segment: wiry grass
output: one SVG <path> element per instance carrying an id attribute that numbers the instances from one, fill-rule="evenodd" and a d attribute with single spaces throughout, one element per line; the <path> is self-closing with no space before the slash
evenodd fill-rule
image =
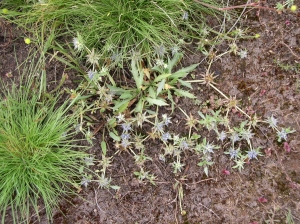
<path id="1" fill-rule="evenodd" d="M 147 56 L 155 51 L 156 48 L 161 50 L 155 52 L 161 56 L 168 50 L 181 44 L 186 38 L 195 37 L 200 33 L 203 26 L 206 22 L 205 15 L 215 13 L 212 9 L 204 6 L 192 0 L 183 1 L 181 0 L 161 0 L 157 1 L 143 0 L 134 1 L 122 0 L 106 0 L 98 1 L 76 0 L 57 0 L 45 1 L 45 4 L 38 3 L 30 3 L 24 4 L 17 0 L 4 1 L 4 5 L 11 10 L 22 12 L 18 13 L 8 13 L 16 23 L 34 29 L 45 25 L 46 23 L 51 24 L 52 30 L 56 29 L 60 30 L 59 34 L 64 35 L 66 30 L 74 37 L 79 32 L 82 36 L 86 46 L 90 49 L 94 48 L 98 49 L 102 59 L 106 61 L 116 61 L 121 60 L 127 57 L 131 57 L 134 52 L 138 52 L 143 57 Z M 207 0 L 203 2 L 216 5 L 213 0 Z"/>
<path id="2" fill-rule="evenodd" d="M 0 208 L 2 219 L 2 223 L 7 223 L 6 218 L 6 212 L 11 213 L 15 223 L 19 223 L 22 221 L 29 222 L 28 218 L 30 214 L 39 214 L 40 206 L 43 202 L 49 221 L 52 217 L 52 209 L 57 206 L 59 197 L 71 192 L 81 178 L 79 170 L 84 158 L 88 154 L 78 151 L 74 151 L 75 141 L 73 137 L 75 133 L 74 124 L 76 121 L 74 114 L 67 114 L 71 102 L 67 101 L 62 105 L 57 107 L 57 98 L 51 99 L 40 99 L 38 92 L 34 86 L 34 80 L 30 78 L 32 73 L 28 73 L 26 84 L 22 85 L 13 84 L 9 91 L 2 85 L 2 97 L 0 105 Z"/>

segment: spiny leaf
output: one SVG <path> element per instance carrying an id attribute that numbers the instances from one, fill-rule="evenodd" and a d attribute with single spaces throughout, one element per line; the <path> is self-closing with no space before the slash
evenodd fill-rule
<path id="1" fill-rule="evenodd" d="M 146 97 L 146 100 L 151 104 L 153 104 L 159 106 L 167 106 L 168 105 L 164 100 L 160 99 L 155 99 L 148 97 Z"/>
<path id="2" fill-rule="evenodd" d="M 167 69 L 170 74 L 171 72 L 171 71 L 176 64 L 180 61 L 183 56 L 183 53 L 179 53 L 177 54 L 170 60 L 168 60 L 168 62 Z"/>
<path id="3" fill-rule="evenodd" d="M 166 79 L 168 77 L 172 75 L 173 74 L 167 73 L 165 73 L 160 75 L 154 79 L 154 82 L 158 82 L 162 80 L 162 79 Z"/>
<path id="4" fill-rule="evenodd" d="M 175 92 L 177 95 L 186 97 L 191 98 L 197 98 L 195 96 L 187 91 L 182 90 L 180 89 L 176 89 Z"/>
<path id="5" fill-rule="evenodd" d="M 188 73 L 194 70 L 199 64 L 195 64 L 191 65 L 187 67 L 183 68 L 176 72 L 171 75 L 170 78 L 174 79 L 175 78 L 181 78 L 185 77 Z"/>
<path id="6" fill-rule="evenodd" d="M 157 92 L 156 94 L 158 97 L 159 94 L 163 89 L 165 85 L 166 79 L 165 79 L 161 80 L 162 81 L 158 84 L 157 88 Z"/>

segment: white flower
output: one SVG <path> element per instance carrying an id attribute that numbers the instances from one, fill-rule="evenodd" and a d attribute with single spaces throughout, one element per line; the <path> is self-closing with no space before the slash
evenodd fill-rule
<path id="1" fill-rule="evenodd" d="M 91 52 L 85 57 L 89 58 L 87 60 L 90 64 L 94 65 L 98 65 L 98 61 L 100 60 L 100 56 L 97 52 L 96 54 L 94 47 Z"/>
<path id="2" fill-rule="evenodd" d="M 125 118 L 124 114 L 119 113 L 119 115 L 115 117 L 118 119 L 118 123 L 121 123 L 123 120 L 125 123 Z"/>
<path id="3" fill-rule="evenodd" d="M 77 37 L 73 38 L 73 41 L 74 49 L 78 51 L 79 52 L 83 50 L 84 49 L 84 45 L 82 36 L 78 33 L 77 32 Z"/>
<path id="4" fill-rule="evenodd" d="M 85 186 L 86 188 L 88 184 L 88 183 L 92 182 L 91 181 L 89 178 L 83 177 L 82 182 L 81 180 L 81 185 Z"/>
<path id="5" fill-rule="evenodd" d="M 89 70 L 87 74 L 90 80 L 91 78 L 91 81 L 96 73 L 95 71 Z"/>
<path id="6" fill-rule="evenodd" d="M 273 117 L 273 115 L 267 119 L 267 123 L 269 124 L 269 127 L 273 128 L 271 129 L 276 129 L 277 127 L 278 120 L 277 119 Z"/>
<path id="7" fill-rule="evenodd" d="M 188 16 L 188 12 L 184 11 L 182 18 L 184 20 L 188 20 L 189 14 Z"/>
<path id="8" fill-rule="evenodd" d="M 242 50 L 238 53 L 242 59 L 245 58 L 247 58 L 247 50 Z"/>
<path id="9" fill-rule="evenodd" d="M 172 56 L 173 56 L 179 52 L 180 50 L 181 49 L 177 46 L 175 46 L 171 48 L 171 50 Z"/>
<path id="10" fill-rule="evenodd" d="M 157 59 L 156 61 L 156 65 L 159 66 L 164 66 L 165 63 L 164 62 L 162 59 Z"/>
<path id="11" fill-rule="evenodd" d="M 223 131 L 219 134 L 218 139 L 221 140 L 222 142 L 226 139 L 227 135 L 226 132 Z"/>

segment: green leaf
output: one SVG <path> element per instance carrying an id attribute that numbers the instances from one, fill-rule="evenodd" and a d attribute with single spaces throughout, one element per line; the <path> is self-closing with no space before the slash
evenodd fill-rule
<path id="1" fill-rule="evenodd" d="M 121 188 L 119 186 L 113 185 L 109 187 L 115 190 L 119 190 Z"/>
<path id="2" fill-rule="evenodd" d="M 155 99 L 148 97 L 146 97 L 146 100 L 151 104 L 152 104 L 160 106 L 167 106 L 168 105 L 164 100 L 160 99 Z"/>
<path id="3" fill-rule="evenodd" d="M 103 155 L 106 156 L 107 149 L 106 142 L 104 141 L 101 142 L 101 147 Z"/>
<path id="4" fill-rule="evenodd" d="M 172 105 L 171 103 L 172 114 L 174 111 L 175 107 L 175 103 L 173 99 L 173 97 L 170 90 L 168 90 L 168 99 L 171 101 Z"/>
<path id="5" fill-rule="evenodd" d="M 206 166 L 204 167 L 204 171 L 206 175 L 207 177 L 208 175 L 208 167 Z"/>
<path id="6" fill-rule="evenodd" d="M 152 71 L 156 71 L 160 73 L 163 73 L 163 71 L 160 66 L 155 66 L 151 68 Z"/>
<path id="7" fill-rule="evenodd" d="M 135 81 L 135 83 L 138 89 L 140 89 L 142 87 L 143 79 L 143 71 L 142 73 L 136 65 L 136 61 L 134 60 L 132 60 L 131 65 L 131 70 L 133 77 Z"/>
<path id="8" fill-rule="evenodd" d="M 126 99 L 128 100 L 118 101 L 113 102 L 115 103 L 115 107 L 114 105 L 113 110 L 118 110 L 121 106 L 126 105 L 126 108 L 128 106 L 130 99 Z"/>
<path id="9" fill-rule="evenodd" d="M 121 138 L 114 133 L 113 132 L 109 132 L 109 136 L 116 141 L 121 141 Z"/>
<path id="10" fill-rule="evenodd" d="M 182 90 L 180 89 L 176 89 L 175 92 L 177 95 L 186 97 L 191 98 L 197 98 L 195 96 L 187 91 Z"/>
<path id="11" fill-rule="evenodd" d="M 117 113 L 121 113 L 125 111 L 128 107 L 130 101 L 126 102 L 125 104 L 121 105 L 117 111 Z"/>
<path id="12" fill-rule="evenodd" d="M 192 140 L 196 140 L 200 138 L 201 136 L 197 134 L 193 134 L 191 137 Z"/>
<path id="13" fill-rule="evenodd" d="M 79 171 L 80 175 L 82 172 L 83 174 L 84 166 L 80 166 Z"/>
<path id="14" fill-rule="evenodd" d="M 175 56 L 170 60 L 168 60 L 168 62 L 167 69 L 170 74 L 172 70 L 175 65 L 180 61 L 183 56 L 183 53 L 177 53 L 179 54 L 175 54 Z"/>
<path id="15" fill-rule="evenodd" d="M 149 96 L 152 98 L 156 98 L 156 94 L 152 86 L 150 86 L 148 90 Z"/>
<path id="16" fill-rule="evenodd" d="M 178 79 L 178 82 L 182 85 L 188 88 L 193 89 L 191 83 L 183 81 L 184 80 Z"/>
<path id="17" fill-rule="evenodd" d="M 122 99 L 132 99 L 133 97 L 133 95 L 129 92 L 125 92 L 121 94 L 119 98 Z"/>
<path id="18" fill-rule="evenodd" d="M 108 85 L 107 86 L 111 92 L 112 90 L 116 95 L 120 95 L 125 92 L 127 92 L 129 91 L 122 88 L 114 86 Z"/>
<path id="19" fill-rule="evenodd" d="M 187 67 L 183 68 L 176 72 L 171 75 L 170 78 L 174 79 L 175 78 L 181 78 L 185 77 L 188 73 L 194 70 L 199 64 L 198 62 L 198 64 L 194 64 Z"/>
<path id="20" fill-rule="evenodd" d="M 205 115 L 200 111 L 198 111 L 198 113 L 202 119 L 206 119 Z"/>
<path id="21" fill-rule="evenodd" d="M 167 79 L 165 79 L 161 80 L 161 81 L 157 86 L 157 91 L 156 95 L 157 97 L 162 90 L 163 90 L 166 80 Z"/>
<path id="22" fill-rule="evenodd" d="M 136 105 L 135 109 L 134 110 L 135 112 L 140 113 L 142 112 L 144 105 L 144 99 L 142 99 L 144 98 L 140 99 Z"/>
<path id="23" fill-rule="evenodd" d="M 154 82 L 158 82 L 163 79 L 165 79 L 173 74 L 167 73 L 169 74 L 167 74 L 165 73 L 160 75 L 154 79 Z"/>

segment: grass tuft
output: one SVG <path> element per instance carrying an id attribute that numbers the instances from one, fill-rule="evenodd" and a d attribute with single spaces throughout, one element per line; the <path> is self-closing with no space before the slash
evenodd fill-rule
<path id="1" fill-rule="evenodd" d="M 33 213 L 38 216 L 40 211 L 40 206 L 43 202 L 49 221 L 52 217 L 52 209 L 57 206 L 59 197 L 71 192 L 81 178 L 78 170 L 82 167 L 83 158 L 88 156 L 86 153 L 74 150 L 75 142 L 73 138 L 75 134 L 74 125 L 77 117 L 72 114 L 67 113 L 71 102 L 66 101 L 63 105 L 57 106 L 58 99 L 39 99 L 38 90 L 35 89 L 33 79 L 27 77 L 27 82 L 23 85 L 19 85 L 13 84 L 9 90 L 2 85 L 2 98 L 0 104 L 0 210 L 2 217 L 2 223 L 7 223 L 5 214 L 7 212 L 11 213 L 15 223 L 19 223 L 22 221 L 29 222 L 29 216 Z"/>
<path id="2" fill-rule="evenodd" d="M 44 24 L 51 24 L 52 30 L 58 29 L 60 34 L 67 32 L 75 37 L 79 31 L 83 38 L 85 46 L 89 49 L 94 48 L 98 50 L 103 60 L 113 62 L 127 58 L 131 58 L 134 53 L 139 52 L 142 57 L 147 57 L 158 49 L 163 48 L 170 51 L 173 48 L 183 43 L 185 38 L 198 37 L 206 23 L 206 15 L 216 13 L 213 9 L 204 6 L 192 0 L 183 1 L 181 0 L 160 0 L 156 1 L 146 0 L 137 0 L 133 1 L 123 0 L 105 0 L 99 1 L 75 0 L 57 0 L 45 1 L 44 5 L 37 1 L 25 4 L 17 0 L 4 0 L 4 5 L 12 11 L 21 13 L 10 13 L 14 20 L 19 25 L 36 29 Z M 202 1 L 211 5 L 217 5 L 213 0 Z"/>

